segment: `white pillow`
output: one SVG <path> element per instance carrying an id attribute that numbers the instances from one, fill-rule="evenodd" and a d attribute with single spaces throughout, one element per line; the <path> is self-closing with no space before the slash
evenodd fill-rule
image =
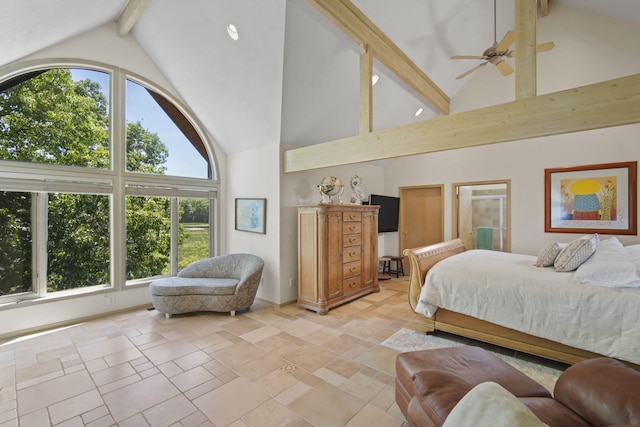
<path id="1" fill-rule="evenodd" d="M 554 262 L 557 256 L 564 247 L 566 247 L 566 244 L 555 242 L 551 242 L 542 248 L 538 254 L 537 260 L 534 265 L 538 267 L 546 267 L 554 265 Z"/>
<path id="2" fill-rule="evenodd" d="M 495 382 L 485 382 L 476 386 L 465 395 L 454 407 L 443 423 L 443 427 L 461 427 L 465 426 L 484 427 L 542 427 L 546 426 L 534 413 L 515 396 Z"/>
<path id="3" fill-rule="evenodd" d="M 599 242 L 599 238 L 597 234 L 584 236 L 571 242 L 564 248 L 563 248 L 554 261 L 554 270 L 560 272 L 566 272 L 575 270 L 584 262 L 594 254 Z"/>
<path id="4" fill-rule="evenodd" d="M 640 276 L 638 276 L 636 267 L 633 262 L 629 259 L 623 246 L 614 236 L 601 242 L 593 255 L 576 270 L 574 277 L 577 282 L 598 285 L 608 287 L 636 287 L 640 286 Z"/>
<path id="5" fill-rule="evenodd" d="M 640 274 L 640 244 L 636 244 L 638 245 L 632 245 L 624 247 L 624 249 L 627 255 L 630 260 L 635 266 L 639 274 Z"/>

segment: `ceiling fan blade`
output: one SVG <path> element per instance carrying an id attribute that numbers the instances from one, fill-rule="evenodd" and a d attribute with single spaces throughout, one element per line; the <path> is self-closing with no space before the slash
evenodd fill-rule
<path id="1" fill-rule="evenodd" d="M 484 56 L 470 55 L 456 55 L 449 58 L 452 59 L 480 59 L 480 60 L 485 58 Z"/>
<path id="2" fill-rule="evenodd" d="M 456 77 L 456 79 L 461 79 L 474 72 L 487 64 L 489 62 L 484 62 L 474 67 L 462 74 Z"/>
<path id="3" fill-rule="evenodd" d="M 548 43 L 543 43 L 536 46 L 536 50 L 537 52 L 541 52 L 548 51 L 554 48 L 555 45 L 554 42 L 546 42 Z M 511 58 L 515 56 L 516 55 L 516 51 L 510 51 L 506 56 Z"/>
<path id="4" fill-rule="evenodd" d="M 510 64 L 507 62 L 503 60 L 495 64 L 498 69 L 502 74 L 504 76 L 511 75 L 514 71 Z"/>
<path id="5" fill-rule="evenodd" d="M 543 43 L 536 46 L 536 51 L 538 52 L 542 52 L 551 50 L 555 46 L 554 42 L 546 42 L 548 43 Z"/>
<path id="6" fill-rule="evenodd" d="M 503 38 L 498 44 L 495 49 L 496 52 L 503 52 L 507 51 L 509 47 L 515 40 L 515 31 L 508 31 Z"/>

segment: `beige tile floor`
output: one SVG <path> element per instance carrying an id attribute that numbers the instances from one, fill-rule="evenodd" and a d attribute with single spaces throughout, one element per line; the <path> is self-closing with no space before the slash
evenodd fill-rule
<path id="1" fill-rule="evenodd" d="M 378 345 L 401 328 L 412 328 L 413 316 L 407 303 L 406 278 L 381 282 L 381 290 L 332 310 L 324 316 L 289 305 L 279 308 L 257 301 L 250 310 L 233 317 L 220 313 L 201 313 L 175 316 L 168 320 L 154 310 L 138 310 L 114 315 L 0 344 L 0 427 L 11 426 L 185 426 L 261 426 L 403 426 L 404 419 L 394 401 L 394 363 L 396 351 Z"/>

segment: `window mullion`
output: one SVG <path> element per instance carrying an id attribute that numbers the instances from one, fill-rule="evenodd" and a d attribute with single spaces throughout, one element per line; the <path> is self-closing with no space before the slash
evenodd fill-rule
<path id="1" fill-rule="evenodd" d="M 170 242 L 171 276 L 178 274 L 179 252 L 178 254 L 179 246 L 179 218 L 178 197 L 171 197 L 171 210 L 170 217 L 171 223 Z"/>
<path id="2" fill-rule="evenodd" d="M 219 205 L 217 197 L 209 199 L 209 219 L 210 223 L 209 244 L 209 256 L 211 257 L 219 255 L 218 238 L 217 238 L 219 230 L 218 217 L 218 207 Z"/>
<path id="3" fill-rule="evenodd" d="M 125 78 L 119 70 L 115 70 L 112 75 L 111 96 L 111 133 L 110 137 L 112 158 L 111 163 L 115 176 L 113 196 L 111 202 L 111 278 L 113 286 L 120 290 L 125 289 L 126 281 L 126 220 L 125 181 L 123 177 L 126 159 L 126 151 L 125 86 Z"/>
<path id="4" fill-rule="evenodd" d="M 33 234 L 34 242 L 33 254 L 35 275 L 35 290 L 39 297 L 45 296 L 47 292 L 47 265 L 48 261 L 47 250 L 48 228 L 48 193 L 34 193 L 35 207 L 33 217 L 34 219 L 32 224 L 34 232 Z"/>

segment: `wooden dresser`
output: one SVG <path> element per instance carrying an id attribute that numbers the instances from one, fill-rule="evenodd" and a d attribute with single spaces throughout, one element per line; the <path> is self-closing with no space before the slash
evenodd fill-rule
<path id="1" fill-rule="evenodd" d="M 298 306 L 316 311 L 321 314 L 326 314 L 329 309 L 372 292 L 378 292 L 378 238 L 377 231 L 379 206 L 372 206 L 345 204 L 319 204 L 319 205 L 298 206 Z"/>

